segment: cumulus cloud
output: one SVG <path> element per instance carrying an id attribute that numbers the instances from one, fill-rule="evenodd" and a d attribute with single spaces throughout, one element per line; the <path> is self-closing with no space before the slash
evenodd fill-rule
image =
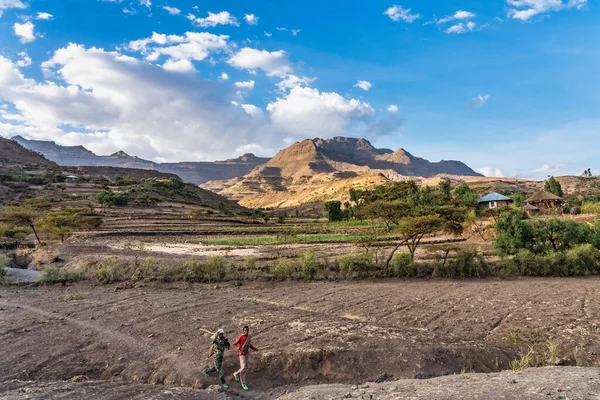
<path id="1" fill-rule="evenodd" d="M 476 23 L 470 21 L 466 23 L 459 23 L 452 26 L 445 30 L 444 32 L 450 35 L 457 34 L 462 34 L 473 31 L 476 27 Z"/>
<path id="2" fill-rule="evenodd" d="M 214 27 L 218 25 L 229 25 L 240 26 L 236 18 L 232 16 L 228 11 L 222 11 L 217 13 L 208 12 L 208 16 L 204 18 L 199 18 L 192 14 L 188 14 L 187 18 L 194 23 L 202 27 Z"/>
<path id="3" fill-rule="evenodd" d="M 353 86 L 356 87 L 357 87 L 365 91 L 369 91 L 372 87 L 372 84 L 369 82 L 364 80 L 360 80 Z"/>
<path id="4" fill-rule="evenodd" d="M 399 110 L 399 108 L 395 105 L 390 105 L 387 109 L 388 112 L 394 114 L 398 112 Z"/>
<path id="5" fill-rule="evenodd" d="M 367 103 L 354 99 L 347 99 L 336 93 L 321 92 L 317 89 L 305 87 L 295 87 L 286 96 L 268 104 L 267 109 L 275 128 L 279 131 L 300 137 L 329 136 L 345 134 L 353 121 L 374 114 L 373 108 Z"/>
<path id="6" fill-rule="evenodd" d="M 166 70 L 176 72 L 190 72 L 195 71 L 195 67 L 191 61 L 187 59 L 181 59 L 179 60 L 169 59 L 161 66 Z"/>
<path id="7" fill-rule="evenodd" d="M 228 41 L 229 37 L 225 35 L 216 35 L 205 32 L 187 32 L 183 35 L 169 35 L 153 32 L 152 36 L 148 38 L 133 41 L 128 44 L 128 48 L 133 51 L 139 52 L 145 55 L 147 60 L 154 62 L 158 61 L 161 57 L 166 56 L 170 65 L 183 60 L 188 63 L 180 63 L 179 66 L 188 65 L 192 65 L 190 61 L 201 61 L 207 58 L 211 53 L 224 50 L 228 48 Z"/>
<path id="8" fill-rule="evenodd" d="M 587 4 L 587 0 L 505 0 L 510 7 L 508 11 L 507 16 L 511 18 L 526 21 L 535 16 L 551 12 L 574 8 L 581 9 Z"/>
<path id="9" fill-rule="evenodd" d="M 317 78 L 300 77 L 293 74 L 288 75 L 282 80 L 277 84 L 280 90 L 285 91 L 288 89 L 292 89 L 298 87 L 308 86 L 314 82 Z"/>
<path id="10" fill-rule="evenodd" d="M 36 16 L 35 17 L 36 20 L 49 20 L 53 19 L 53 15 L 46 12 L 38 12 Z"/>
<path id="11" fill-rule="evenodd" d="M 13 26 L 14 34 L 20 38 L 21 43 L 28 43 L 34 41 L 36 38 L 34 33 L 35 25 L 29 21 L 22 24 L 16 22 Z"/>
<path id="12" fill-rule="evenodd" d="M 22 58 L 16 62 L 16 65 L 19 67 L 26 67 L 32 64 L 32 59 L 28 56 L 27 52 L 21 52 L 17 54 Z"/>
<path id="13" fill-rule="evenodd" d="M 252 25 L 257 25 L 258 23 L 259 18 L 253 14 L 245 14 L 244 18 L 247 24 Z"/>
<path id="14" fill-rule="evenodd" d="M 488 167 L 484 167 L 482 168 L 478 168 L 474 169 L 479 173 L 482 174 L 487 177 L 504 177 L 506 176 L 504 172 L 500 169 L 498 168 Z"/>
<path id="15" fill-rule="evenodd" d="M 169 14 L 174 15 L 179 15 L 181 12 L 181 10 L 175 7 L 165 6 L 161 7 L 169 13 Z"/>
<path id="16" fill-rule="evenodd" d="M 454 15 L 445 17 L 436 21 L 438 24 L 442 24 L 450 21 L 457 20 L 471 19 L 475 17 L 476 15 L 477 14 L 467 11 L 456 11 Z"/>
<path id="17" fill-rule="evenodd" d="M 292 72 L 292 68 L 288 59 L 286 52 L 282 50 L 270 52 L 266 50 L 261 50 L 245 47 L 231 57 L 227 62 L 230 65 L 239 69 L 245 69 L 255 74 L 257 70 L 263 70 L 268 76 L 275 77 L 285 78 L 288 74 Z"/>
<path id="18" fill-rule="evenodd" d="M 264 34 L 264 36 L 269 37 L 273 36 L 271 35 L 273 34 L 265 31 Z"/>
<path id="19" fill-rule="evenodd" d="M 4 11 L 12 8 L 19 9 L 25 9 L 28 7 L 20 0 L 0 0 L 0 17 L 2 17 Z"/>
<path id="20" fill-rule="evenodd" d="M 148 8 L 151 8 L 152 4 L 151 0 L 139 0 L 139 4 Z"/>
<path id="21" fill-rule="evenodd" d="M 219 80 L 224 81 L 229 79 L 229 77 L 227 73 L 224 72 L 220 75 Z"/>
<path id="22" fill-rule="evenodd" d="M 249 80 L 251 81 L 241 81 L 235 82 L 235 86 L 238 88 L 246 90 L 251 90 L 253 89 L 255 85 L 255 81 L 253 80 Z"/>
<path id="23" fill-rule="evenodd" d="M 412 14 L 410 8 L 406 9 L 401 6 L 397 5 L 393 5 L 386 10 L 384 14 L 394 21 L 402 20 L 408 23 L 411 23 L 422 17 L 419 13 Z"/>

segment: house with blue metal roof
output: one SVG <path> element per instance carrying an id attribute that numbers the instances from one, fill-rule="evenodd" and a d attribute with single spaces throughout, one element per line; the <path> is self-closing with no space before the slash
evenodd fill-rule
<path id="1" fill-rule="evenodd" d="M 509 206 L 514 201 L 508 197 L 495 192 L 492 192 L 479 199 L 478 201 L 480 209 L 493 209 L 505 207 Z"/>

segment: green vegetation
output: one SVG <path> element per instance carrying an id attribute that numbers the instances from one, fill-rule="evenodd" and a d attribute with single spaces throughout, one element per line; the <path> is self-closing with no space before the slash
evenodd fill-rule
<path id="1" fill-rule="evenodd" d="M 336 257 L 340 272 L 340 278 L 345 279 L 356 279 L 366 277 L 372 272 L 375 267 L 374 258 L 372 254 L 366 253 L 359 253 L 355 254 L 348 254 Z"/>
<path id="2" fill-rule="evenodd" d="M 7 273 L 7 268 L 10 264 L 10 258 L 7 256 L 1 253 L 0 258 L 0 284 L 5 283 L 5 281 Z"/>
<path id="3" fill-rule="evenodd" d="M 280 234 L 275 236 L 240 237 L 205 239 L 200 239 L 188 241 L 191 243 L 210 245 L 237 246 L 279 245 L 282 244 L 305 243 L 325 243 L 348 242 L 358 240 L 361 236 L 357 234 L 325 234 L 303 235 L 296 235 L 292 234 Z M 381 240 L 398 238 L 399 236 L 395 234 L 383 235 L 379 237 Z"/>
<path id="4" fill-rule="evenodd" d="M 54 284 L 61 283 L 63 286 L 69 283 L 77 282 L 82 280 L 85 278 L 84 274 L 78 271 L 71 271 L 51 265 L 45 268 L 40 276 L 40 284 Z"/>
<path id="5" fill-rule="evenodd" d="M 546 181 L 544 185 L 544 189 L 545 191 L 556 195 L 556 196 L 563 197 L 564 193 L 560 184 L 553 176 Z"/>
<path id="6" fill-rule="evenodd" d="M 290 278 L 295 271 L 295 267 L 293 261 L 288 258 L 281 257 L 277 261 L 270 269 L 271 274 L 272 274 L 274 279 L 279 280 L 284 280 Z"/>
<path id="7" fill-rule="evenodd" d="M 96 273 L 96 279 L 103 283 L 112 283 L 121 281 L 124 277 L 124 271 L 123 266 L 120 265 L 118 258 L 114 257 L 110 257 L 103 262 L 100 266 Z"/>
<path id="8" fill-rule="evenodd" d="M 317 256 L 316 249 L 309 249 L 302 253 L 299 260 L 300 266 L 300 271 L 303 279 L 308 280 L 314 280 L 317 275 L 319 267 Z"/>
<path id="9" fill-rule="evenodd" d="M 339 201 L 330 201 L 325 203 L 325 210 L 327 214 L 328 220 L 331 222 L 342 221 L 343 217 L 343 213 L 341 207 L 341 202 Z"/>

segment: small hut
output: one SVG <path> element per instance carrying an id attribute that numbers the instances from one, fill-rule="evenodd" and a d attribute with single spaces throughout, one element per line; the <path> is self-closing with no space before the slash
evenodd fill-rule
<path id="1" fill-rule="evenodd" d="M 529 216 L 533 216 L 538 214 L 540 213 L 540 209 L 530 204 L 526 204 L 523 209 Z"/>
<path id="2" fill-rule="evenodd" d="M 538 208 L 538 209 L 543 210 L 556 209 L 561 207 L 563 202 L 562 198 L 546 191 L 540 190 L 534 194 L 529 198 L 525 200 L 526 203 Z"/>
<path id="3" fill-rule="evenodd" d="M 66 176 L 66 181 L 69 182 L 75 182 L 79 181 L 79 177 L 75 175 L 70 175 Z"/>
<path id="4" fill-rule="evenodd" d="M 480 210 L 481 209 L 493 209 L 505 207 L 509 206 L 513 202 L 510 198 L 495 192 L 492 192 L 483 197 L 478 200 Z"/>

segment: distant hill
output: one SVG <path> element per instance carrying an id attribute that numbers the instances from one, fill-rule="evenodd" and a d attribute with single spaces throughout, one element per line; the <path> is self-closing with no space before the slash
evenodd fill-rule
<path id="1" fill-rule="evenodd" d="M 230 179 L 243 176 L 253 170 L 257 166 L 265 163 L 270 159 L 257 157 L 252 154 L 246 154 L 237 158 L 223 161 L 203 162 L 157 163 L 139 158 L 120 151 L 107 156 L 99 156 L 82 146 L 63 146 L 51 141 L 29 140 L 16 135 L 13 140 L 28 149 L 42 154 L 48 159 L 62 166 L 98 166 L 132 168 L 152 170 L 178 175 L 182 179 L 190 183 L 199 184 L 218 179 Z"/>
<path id="2" fill-rule="evenodd" d="M 14 141 L 0 137 L 0 164 L 7 166 L 15 164 L 23 165 L 24 164 L 32 164 L 40 166 L 55 166 L 56 164 L 47 159 L 42 155 L 30 150 Z"/>
<path id="3" fill-rule="evenodd" d="M 203 187 L 240 201 L 240 204 L 251 207 L 278 207 L 284 204 L 288 206 L 335 197 L 340 190 L 352 186 L 352 182 L 364 184 L 369 181 L 394 180 L 419 180 L 440 175 L 482 177 L 461 161 L 449 161 L 431 162 L 412 155 L 403 149 L 393 151 L 389 149 L 377 149 L 366 139 L 335 137 L 327 140 L 318 138 L 295 143 L 279 152 L 265 164 L 259 166 L 243 177 L 205 183 Z M 345 181 L 345 184 L 335 184 L 336 191 L 328 190 L 327 185 L 337 181 Z M 367 179 L 355 179 L 364 176 L 374 177 Z"/>

